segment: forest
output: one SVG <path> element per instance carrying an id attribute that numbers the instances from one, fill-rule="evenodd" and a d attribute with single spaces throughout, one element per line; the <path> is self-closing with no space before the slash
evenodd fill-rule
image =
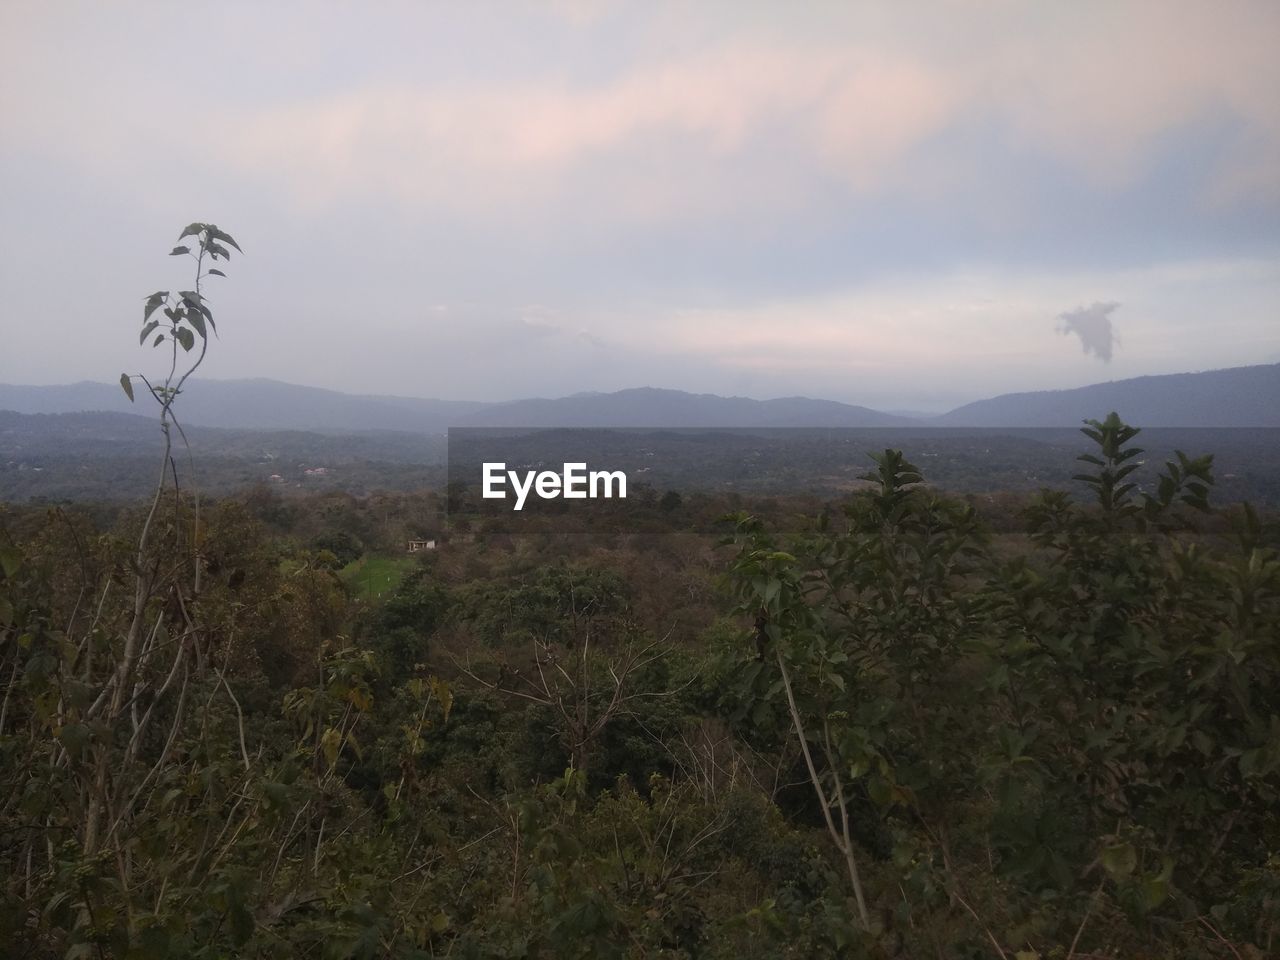
<path id="1" fill-rule="evenodd" d="M 179 476 L 190 470 L 204 492 L 230 496 L 261 484 L 298 496 L 337 491 L 363 496 L 390 492 L 409 493 L 461 484 L 480 490 L 482 462 L 505 461 L 514 464 L 587 461 L 627 471 L 630 485 L 679 490 L 682 495 L 735 492 L 759 496 L 816 493 L 828 496 L 859 488 L 865 450 L 899 449 L 927 470 L 931 485 L 954 494 L 1031 493 L 1072 473 L 1079 433 L 1070 428 L 624 428 L 454 428 L 445 433 L 401 433 L 385 430 L 342 433 L 213 428 L 184 424 L 193 462 L 177 461 Z M 154 468 L 164 440 L 149 417 L 99 412 L 27 415 L 0 410 L 0 501 L 55 503 L 137 500 L 154 488 Z M 1215 456 L 1215 500 L 1221 505 L 1248 502 L 1265 509 L 1280 508 L 1280 428 L 1144 428 L 1144 458 L 1134 476 L 1140 491 L 1154 488 L 1160 466 L 1180 450 L 1212 449 Z"/>
<path id="2" fill-rule="evenodd" d="M 236 243 L 212 224 L 191 224 L 196 289 L 147 298 L 142 337 L 173 359 L 167 379 L 121 378 L 126 393 L 159 405 L 159 481 L 147 500 L 0 507 L 0 942 L 12 958 L 1003 958 L 1266 958 L 1280 951 L 1280 531 L 1275 514 L 1246 505 L 1215 507 L 1213 456 L 1177 451 L 1139 488 L 1140 431 L 1113 413 L 1084 424 L 1074 470 L 1037 492 L 962 496 L 941 490 L 899 449 L 861 453 L 857 489 L 836 497 L 649 492 L 592 534 L 563 529 L 551 512 L 511 529 L 488 517 L 461 517 L 444 529 L 437 492 L 291 495 L 261 486 L 213 497 L 182 481 L 181 385 L 203 358 L 214 319 L 200 282 Z M 438 535 L 438 548 L 407 556 L 405 539 Z"/>

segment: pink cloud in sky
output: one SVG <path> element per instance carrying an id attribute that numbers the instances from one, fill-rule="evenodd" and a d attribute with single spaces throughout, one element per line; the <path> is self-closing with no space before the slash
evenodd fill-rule
<path id="1" fill-rule="evenodd" d="M 733 6 L 647 7 L 633 42 L 601 32 L 616 5 L 569 3 L 558 29 L 618 45 L 618 65 L 583 75 L 552 58 L 507 71 L 453 61 L 450 70 L 429 68 L 450 51 L 431 47 L 436 25 L 426 10 L 380 11 L 386 29 L 423 37 L 418 63 L 371 60 L 350 84 L 296 83 L 279 71 L 281 43 L 298 71 L 317 70 L 343 50 L 313 24 L 290 39 L 247 28 L 252 19 L 233 9 L 191 42 L 227 46 L 213 59 L 261 85 L 255 96 L 220 97 L 175 78 L 163 83 L 139 60 L 100 62 L 92 44 L 75 57 L 75 72 L 38 53 L 56 35 L 75 43 L 76 21 L 43 23 L 34 6 L 6 18 L 11 35 L 0 43 L 0 103 L 10 149 L 49 153 L 123 177 L 137 169 L 138 148 L 172 119 L 198 117 L 199 136 L 174 138 L 163 147 L 177 164 L 203 163 L 285 192 L 308 209 L 368 198 L 477 215 L 510 216 L 521 208 L 580 198 L 621 219 L 674 216 L 691 209 L 725 210 L 743 202 L 812 204 L 816 181 L 829 179 L 854 194 L 909 192 L 939 178 L 960 184 L 982 158 L 962 160 L 931 147 L 934 138 L 966 125 L 985 124 L 996 139 L 1043 153 L 1105 185 L 1133 179 L 1160 138 L 1206 118 L 1238 124 L 1242 135 L 1221 145 L 1204 202 L 1223 204 L 1280 199 L 1280 55 L 1280 4 L 1155 3 L 1032 5 L 997 2 L 884 8 L 855 5 L 765 13 Z M 106 51 L 117 18 L 102 16 L 98 29 Z M 494 37 L 503 35 L 504 19 L 491 17 Z M 723 175 L 736 162 L 741 176 Z"/>
<path id="2" fill-rule="evenodd" d="M 500 83 L 375 83 L 328 97 L 285 99 L 217 116 L 220 150 L 246 176 L 276 178 L 308 206 L 344 197 L 382 195 L 402 203 L 456 207 L 471 213 L 511 211 L 512 205 L 553 201 L 583 182 L 597 182 L 624 215 L 630 206 L 650 216 L 707 204 L 740 202 L 738 182 L 716 197 L 717 172 L 728 157 L 767 158 L 788 150 L 854 192 L 912 189 L 899 165 L 933 137 L 968 122 L 990 121 L 1012 141 L 1046 153 L 1104 184 L 1131 180 L 1157 138 L 1206 116 L 1235 117 L 1252 131 L 1248 141 L 1223 152 L 1209 199 L 1247 195 L 1280 196 L 1280 100 L 1267 91 L 1280 88 L 1280 65 L 1271 39 L 1235 7 L 1181 6 L 1178 18 L 1162 15 L 1166 7 L 1140 4 L 1087 8 L 1072 16 L 1059 7 L 1009 13 L 1003 32 L 956 20 L 963 42 L 942 57 L 907 33 L 888 43 L 835 32 L 827 37 L 742 34 L 678 57 L 654 56 L 589 85 L 557 75 L 553 65 L 543 75 Z M 674 152 L 683 158 L 689 191 L 654 189 L 644 181 L 655 172 L 635 158 Z M 788 192 L 764 168 L 750 187 L 758 198 Z M 937 154 L 922 163 L 944 168 L 959 161 Z M 650 202 L 627 203 L 636 194 Z"/>

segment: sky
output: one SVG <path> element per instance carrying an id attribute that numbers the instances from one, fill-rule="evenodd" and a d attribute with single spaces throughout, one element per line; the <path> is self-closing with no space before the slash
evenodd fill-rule
<path id="1" fill-rule="evenodd" d="M 938 411 L 1000 392 L 1067 387 L 1120 378 L 1280 361 L 1280 3 L 1269 2 L 859 3 L 365 2 L 73 3 L 3 0 L 0 28 L 0 383 L 103 381 L 161 366 L 136 340 L 147 293 L 187 286 L 190 261 L 166 255 L 188 221 L 216 222 L 245 250 L 209 288 L 220 334 L 201 373 L 214 378 L 266 377 L 353 392 L 490 400 L 652 386 L 756 397 L 808 395 L 896 410 Z"/>

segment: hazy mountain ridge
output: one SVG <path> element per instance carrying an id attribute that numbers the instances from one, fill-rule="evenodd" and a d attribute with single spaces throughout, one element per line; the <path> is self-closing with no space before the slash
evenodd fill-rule
<path id="1" fill-rule="evenodd" d="M 962 406 L 936 419 L 941 425 L 984 427 L 1040 427 L 1077 426 L 1083 419 L 1100 417 L 1115 409 L 1130 423 L 1144 427 L 1280 427 L 1280 363 L 1201 372 L 1150 376 L 1094 384 L 1073 389 L 1006 394 Z"/>
<path id="2" fill-rule="evenodd" d="M 1280 363 L 1205 372 L 1150 376 L 1089 385 L 1075 389 L 1007 394 L 971 403 L 934 418 L 914 418 L 836 401 L 799 397 L 759 400 L 647 387 L 494 403 L 347 393 L 268 380 L 199 380 L 189 384 L 181 406 L 184 424 L 240 430 L 294 430 L 347 435 L 375 430 L 436 435 L 454 427 L 856 427 L 954 426 L 979 427 L 1068 427 L 1117 409 L 1129 422 L 1146 427 L 1236 426 L 1245 427 L 1280 426 Z M 0 385 L 0 409 L 26 414 L 67 414 L 93 411 L 150 416 L 152 409 L 141 398 L 131 405 L 117 384 L 82 382 L 63 386 Z"/>
<path id="3" fill-rule="evenodd" d="M 360 432 L 372 429 L 420 433 L 443 433 L 451 426 L 564 427 L 753 427 L 762 426 L 855 427 L 906 426 L 917 422 L 855 405 L 801 397 L 760 400 L 643 387 L 608 393 L 588 393 L 558 398 L 536 398 L 496 403 L 353 394 L 268 380 L 201 380 L 190 383 L 181 404 L 185 424 L 235 429 L 302 430 L 321 432 Z M 0 409 L 26 414 L 64 414 L 101 411 L 122 414 L 150 413 L 142 396 L 132 405 L 117 384 L 83 382 L 64 386 L 0 385 Z"/>
<path id="4" fill-rule="evenodd" d="M 645 387 L 608 393 L 548 399 L 540 398 L 496 404 L 463 417 L 457 426 L 482 427 L 675 427 L 697 428 L 786 427 L 872 427 L 912 425 L 917 422 L 855 405 L 802 397 L 759 400 Z"/>
<path id="5" fill-rule="evenodd" d="M 417 433 L 443 433 L 453 421 L 488 404 L 475 402 L 389 396 L 359 395 L 265 379 L 242 380 L 194 380 L 186 387 L 180 408 L 184 424 L 235 429 L 302 430 L 317 432 L 361 432 L 369 430 L 388 430 Z M 155 410 L 141 391 L 132 405 L 117 384 L 82 382 L 63 386 L 28 386 L 0 384 L 0 409 L 29 414 L 55 414 L 97 411 L 150 415 Z"/>

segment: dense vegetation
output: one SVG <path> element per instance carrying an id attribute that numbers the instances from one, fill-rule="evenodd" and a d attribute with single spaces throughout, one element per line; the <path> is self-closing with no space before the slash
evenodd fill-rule
<path id="1" fill-rule="evenodd" d="M 209 428 L 186 425 L 194 456 L 194 474 L 205 491 L 227 496 L 259 483 L 290 497 L 342 491 L 356 495 L 444 490 L 449 479 L 478 487 L 479 463 L 485 460 L 519 463 L 584 461 L 626 471 L 633 484 L 705 494 L 789 495 L 804 491 L 830 496 L 858 487 L 864 450 L 893 447 L 927 470 L 932 486 L 960 495 L 1005 491 L 1029 494 L 1071 472 L 1079 440 L 1073 429 L 977 429 L 955 428 L 663 430 L 659 429 L 540 430 L 513 437 L 502 431 L 485 443 L 487 431 L 452 431 L 446 436 L 385 430 L 347 433 Z M 0 410 L 0 501 L 43 503 L 134 500 L 151 492 L 162 441 L 151 418 L 113 413 L 27 415 Z M 1145 429 L 1146 461 L 1135 475 L 1140 489 L 1153 489 L 1160 465 L 1178 450 L 1214 449 L 1218 480 L 1215 496 L 1219 504 L 1249 502 L 1263 508 L 1280 508 L 1280 428 Z M 177 465 L 180 476 L 190 466 L 180 459 Z M 197 396 L 211 385 L 202 381 L 196 389 Z"/>
<path id="2" fill-rule="evenodd" d="M 460 538 L 426 559 L 389 564 L 382 597 L 355 586 L 379 517 L 414 503 L 260 498 L 206 503 L 197 529 L 191 502 L 167 497 L 140 556 L 141 512 L 10 509 L 0 559 L 3 914 L 0 935 L 14 956 L 550 956 L 710 957 L 907 956 L 1266 956 L 1280 937 L 1280 567 L 1274 536 L 1249 510 L 1234 514 L 1235 534 L 1198 520 L 1210 483 L 1208 460 L 1175 461 L 1151 496 L 1125 488 L 1133 432 L 1114 419 L 1090 428 L 1089 505 L 1046 490 L 1024 510 L 1025 537 L 992 537 L 967 504 L 938 496 L 897 452 L 879 454 L 870 489 L 817 516 L 808 531 L 778 543 L 760 518 L 740 515 L 727 551 L 695 536 Z"/>
<path id="3" fill-rule="evenodd" d="M 1114 415 L 1086 426 L 1082 502 L 1050 489 L 1022 503 L 993 495 L 969 503 L 937 492 L 900 450 L 883 450 L 857 490 L 832 503 L 803 496 L 755 501 L 650 491 L 587 537 L 543 513 L 513 533 L 485 516 L 459 516 L 441 550 L 408 559 L 403 539 L 440 531 L 441 501 L 434 495 L 281 497 L 271 490 L 203 501 L 178 467 L 185 436 L 174 414 L 182 383 L 201 363 L 214 319 L 200 283 L 235 243 L 213 225 L 195 223 L 173 253 L 196 259 L 196 289 L 147 298 L 142 337 L 172 357 L 165 378 L 121 377 L 125 392 L 145 389 L 160 407 L 161 479 L 144 505 L 9 506 L 0 515 L 0 943 L 10 957 L 618 958 L 999 957 L 1263 958 L 1280 948 L 1280 555 L 1275 524 L 1246 507 L 1211 511 L 1212 459 L 1178 455 L 1141 489 L 1136 431 Z M 693 532 L 732 506 L 722 541 Z"/>

